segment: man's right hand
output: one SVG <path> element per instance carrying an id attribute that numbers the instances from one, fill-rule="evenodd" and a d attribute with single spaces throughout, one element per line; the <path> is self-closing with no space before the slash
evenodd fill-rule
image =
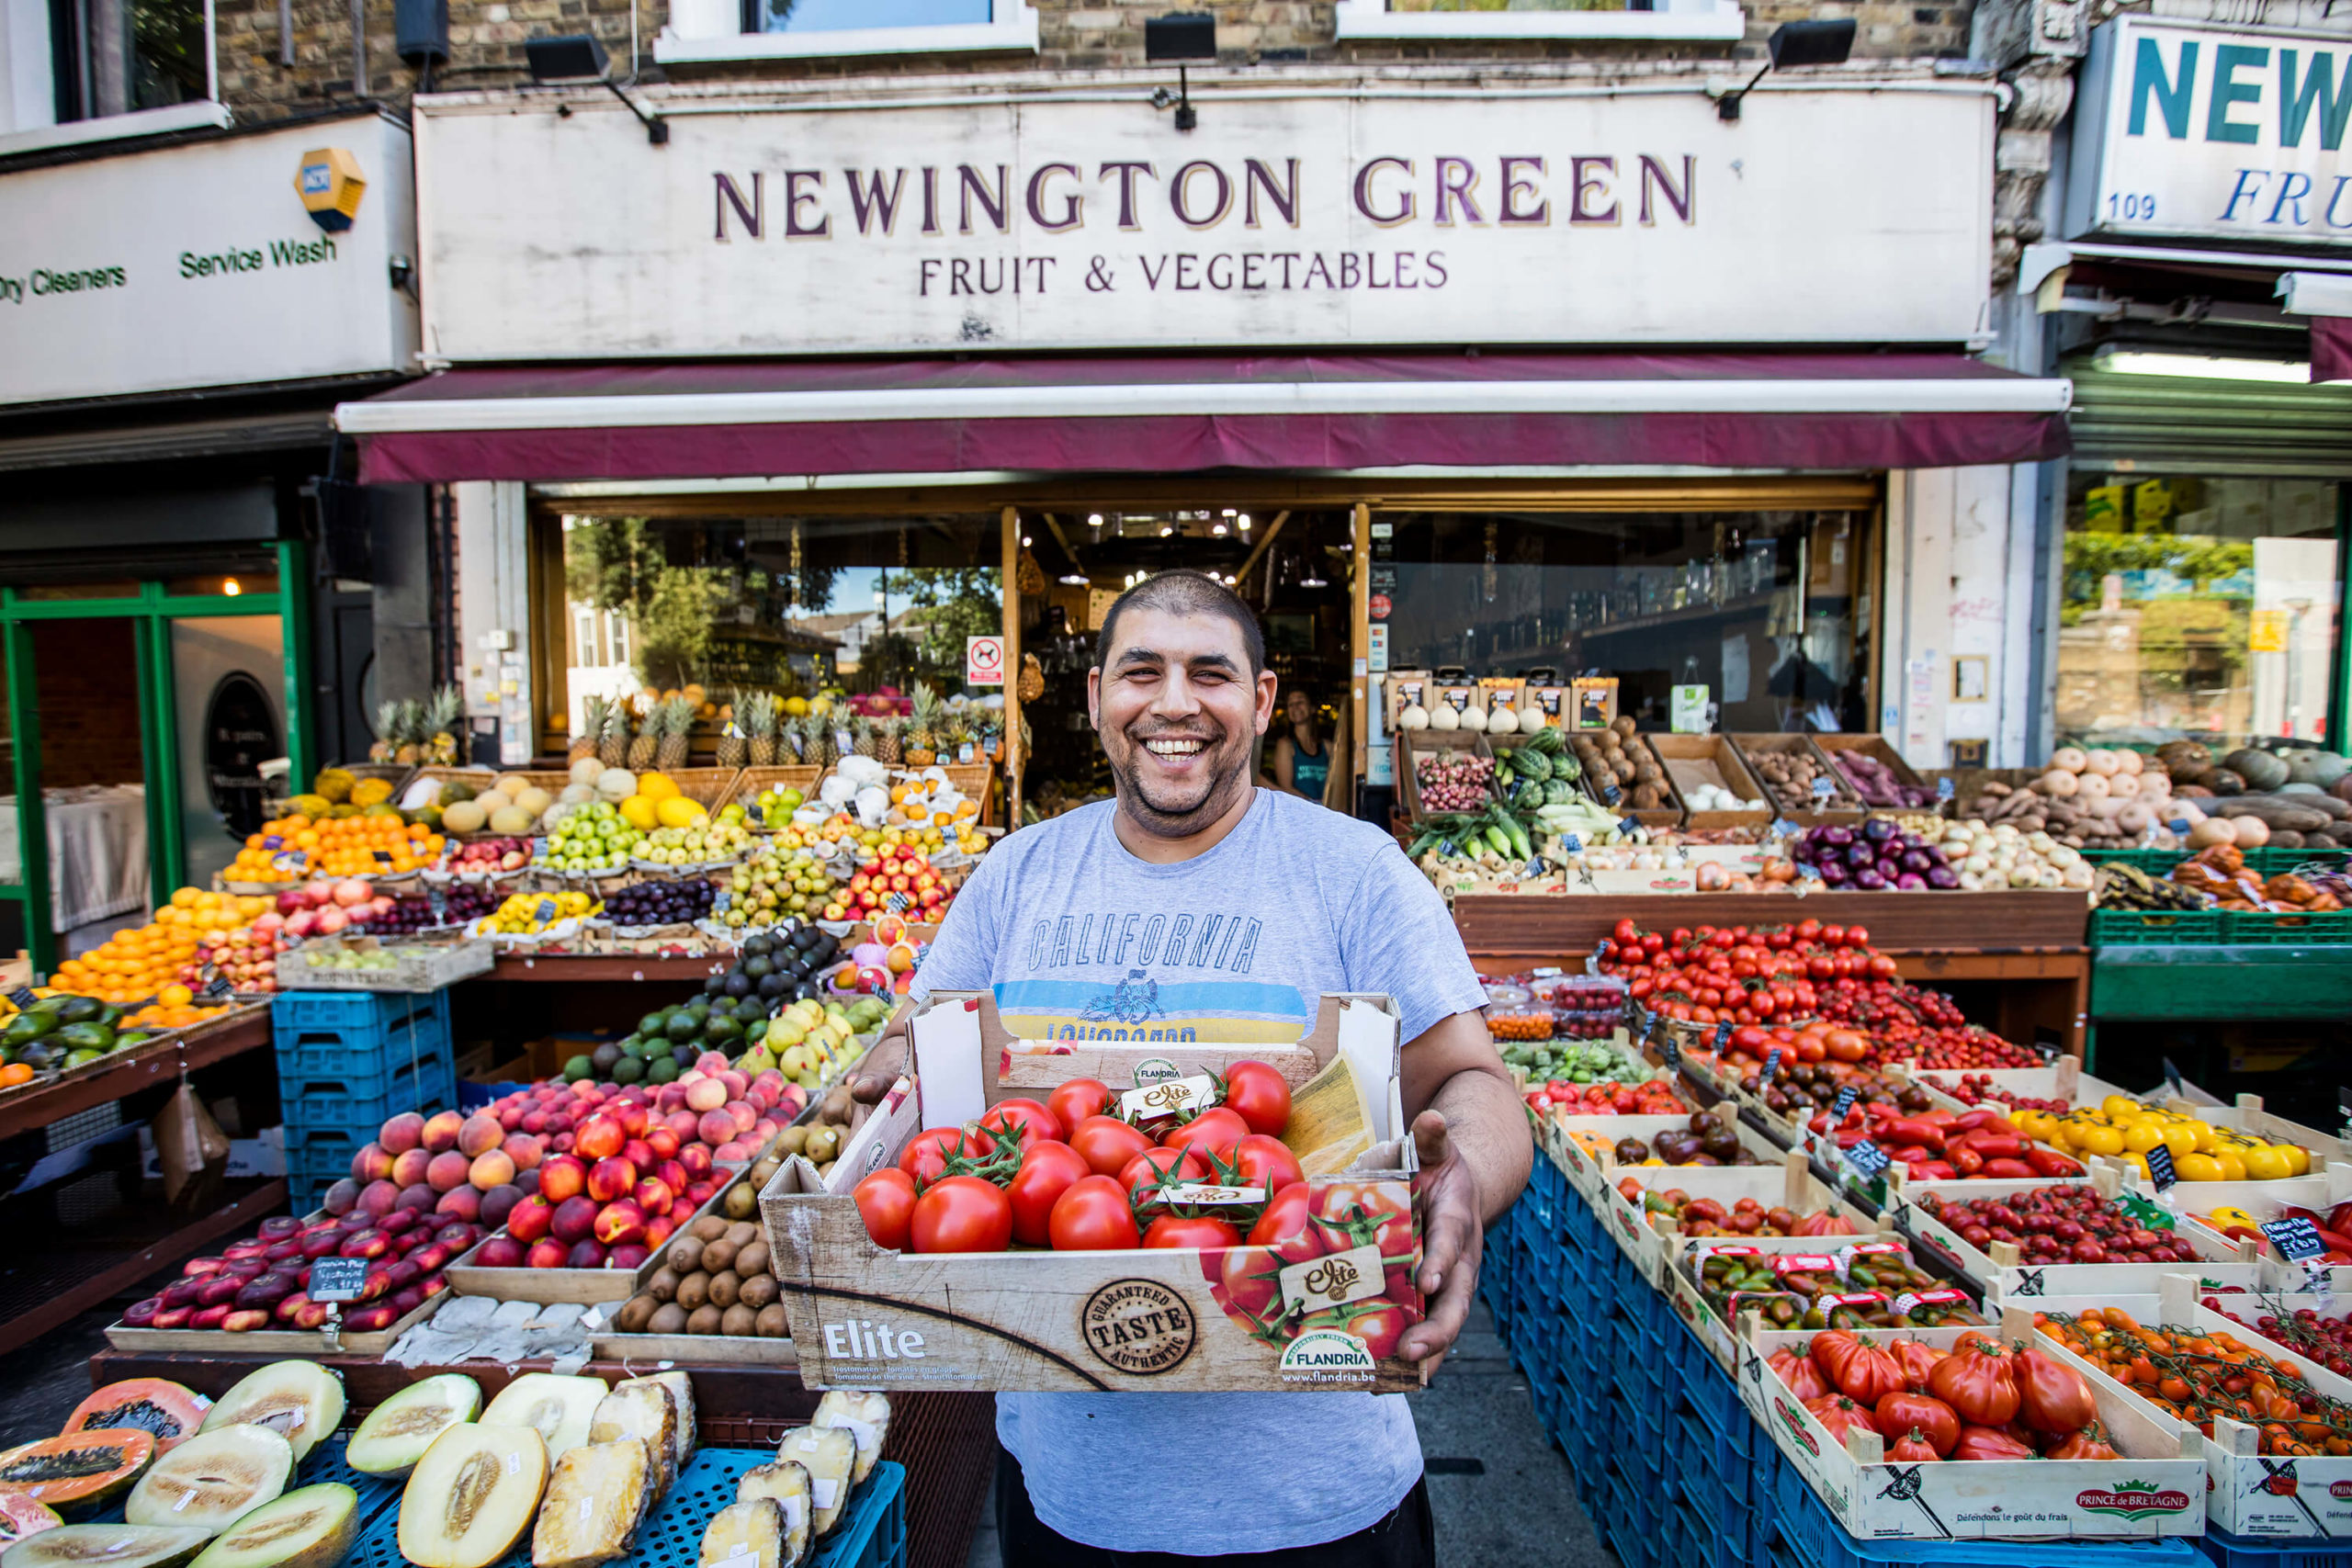
<path id="1" fill-rule="evenodd" d="M 852 1099 L 862 1105 L 877 1104 L 897 1079 L 910 1070 L 910 1022 L 916 1005 L 910 1000 L 902 1002 L 878 1033 L 875 1043 L 858 1064 L 857 1074 L 849 1084 Z"/>

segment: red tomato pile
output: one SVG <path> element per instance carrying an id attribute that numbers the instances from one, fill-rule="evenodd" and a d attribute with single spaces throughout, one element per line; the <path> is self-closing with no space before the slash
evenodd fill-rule
<path id="1" fill-rule="evenodd" d="M 2188 1241 L 2176 1238 L 2169 1229 L 2152 1229 L 2086 1185 L 2041 1187 L 2008 1196 L 1947 1201 L 1931 1192 L 1920 1195 L 1919 1206 L 1980 1251 L 1995 1240 L 2017 1244 L 2027 1264 L 2192 1262 L 2199 1257 Z"/>
<path id="2" fill-rule="evenodd" d="M 2120 1457 L 2097 1416 L 2096 1396 L 2086 1380 L 2047 1352 L 2015 1348 L 1982 1332 L 1962 1332 L 1948 1353 L 1900 1336 L 1883 1342 L 1867 1342 L 1849 1331 L 1833 1330 L 1815 1335 L 1804 1354 L 1782 1348 L 1767 1363 L 1838 1442 L 1851 1429 L 1869 1430 L 1884 1438 L 1888 1461 L 1901 1463 L 1950 1460 L 2107 1460 Z"/>
<path id="3" fill-rule="evenodd" d="M 2324 1318 L 2313 1308 L 2301 1308 L 2282 1315 L 2266 1311 L 2251 1323 L 2226 1310 L 2217 1294 L 2203 1298 L 2205 1307 L 2341 1376 L 2352 1376 L 2352 1313 Z"/>
<path id="4" fill-rule="evenodd" d="M 2037 1111 L 2062 1116 L 2068 1114 L 2075 1109 L 2071 1102 L 2064 1100 L 2020 1095 L 1994 1086 L 1986 1073 L 1963 1073 L 1957 1085 L 1937 1079 L 1921 1079 L 1926 1083 L 1972 1106 L 1991 1102 L 2002 1103 L 2012 1111 Z"/>
<path id="5" fill-rule="evenodd" d="M 1849 1148 L 1866 1137 L 1894 1159 L 1905 1164 L 1912 1180 L 2080 1179 L 2086 1168 L 2071 1157 L 2024 1136 L 1996 1111 L 1982 1110 L 1956 1112 L 1940 1108 L 1909 1113 L 1883 1102 L 1857 1103 L 1848 1111 L 1833 1137 L 1839 1148 Z M 1830 1113 L 1817 1111 L 1806 1125 L 1817 1136 L 1829 1136 Z"/>
<path id="6" fill-rule="evenodd" d="M 1938 1030 L 1919 1042 L 1914 1059 L 1920 1068 L 2010 1068 L 2041 1066 L 2041 1059 L 2035 1051 L 2015 1043 L 1973 1024 Z"/>
<path id="7" fill-rule="evenodd" d="M 1660 1078 L 1635 1085 L 1609 1081 L 1580 1084 L 1561 1079 L 1529 1088 L 1524 1095 L 1527 1104 L 1539 1113 L 1553 1108 L 1566 1115 L 1682 1115 L 1693 1109 L 1676 1093 L 1669 1079 Z"/>

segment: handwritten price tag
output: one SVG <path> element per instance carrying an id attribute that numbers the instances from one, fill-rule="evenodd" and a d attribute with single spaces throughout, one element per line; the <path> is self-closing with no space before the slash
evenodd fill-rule
<path id="1" fill-rule="evenodd" d="M 2157 1191 L 2162 1193 L 2174 1187 L 2177 1179 L 2176 1168 L 2168 1147 L 2160 1142 L 2152 1145 L 2144 1155 L 2152 1180 Z"/>
<path id="2" fill-rule="evenodd" d="M 2309 1219 L 2292 1217 L 2262 1222 L 2259 1227 L 2284 1258 L 2290 1262 L 2300 1262 L 2321 1256 L 2327 1249 Z"/>
<path id="3" fill-rule="evenodd" d="M 1846 1164 L 1860 1180 L 1866 1182 L 1876 1177 L 1887 1168 L 1890 1156 L 1871 1141 L 1865 1139 L 1858 1142 L 1843 1152 Z"/>
<path id="4" fill-rule="evenodd" d="M 1830 1121 L 1833 1128 L 1841 1122 L 1859 1097 L 1859 1087 L 1849 1084 L 1840 1089 L 1833 1104 Z"/>
<path id="5" fill-rule="evenodd" d="M 309 1270 L 306 1290 L 311 1300 L 326 1303 L 337 1303 L 356 1300 L 364 1288 L 369 1263 L 366 1258 L 332 1257 L 315 1260 Z"/>
<path id="6" fill-rule="evenodd" d="M 1783 1055 L 1782 1048 L 1776 1046 L 1768 1052 L 1759 1079 L 1760 1084 L 1769 1085 L 1776 1080 Z"/>

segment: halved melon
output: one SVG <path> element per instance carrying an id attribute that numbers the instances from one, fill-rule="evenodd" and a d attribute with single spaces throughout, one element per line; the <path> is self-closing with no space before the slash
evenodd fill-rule
<path id="1" fill-rule="evenodd" d="M 156 1438 L 158 1454 L 165 1453 L 198 1432 L 210 1402 L 180 1384 L 162 1379 L 133 1379 L 109 1384 L 95 1392 L 76 1408 L 63 1427 L 65 1434 L 86 1429 L 135 1429 L 147 1431 Z"/>
<path id="2" fill-rule="evenodd" d="M 349 1439 L 345 1461 L 357 1472 L 388 1479 L 408 1476 L 435 1438 L 450 1426 L 473 1420 L 481 1409 L 481 1387 L 472 1377 L 454 1373 L 435 1375 L 406 1387 L 371 1411 Z"/>
<path id="3" fill-rule="evenodd" d="M 569 1450 L 587 1443 L 596 1409 L 609 1391 L 606 1384 L 598 1378 L 545 1373 L 526 1373 L 514 1379 L 493 1397 L 480 1417 L 482 1424 L 526 1427 L 539 1432 L 552 1461 Z"/>
<path id="4" fill-rule="evenodd" d="M 175 1568 L 196 1555 L 209 1538 L 202 1529 L 130 1526 L 127 1524 L 65 1525 L 19 1540 L 0 1552 L 0 1568 Z"/>
<path id="5" fill-rule="evenodd" d="M 810 1425 L 820 1427 L 840 1427 L 852 1432 L 856 1447 L 853 1484 L 863 1484 L 880 1457 L 890 1422 L 890 1405 L 887 1393 L 835 1390 L 823 1393 Z"/>
<path id="6" fill-rule="evenodd" d="M 196 1568 L 333 1568 L 347 1555 L 355 1540 L 359 1518 L 356 1489 L 337 1483 L 321 1483 L 289 1492 L 238 1519 L 198 1555 Z"/>
<path id="7" fill-rule="evenodd" d="M 290 1443 L 297 1463 L 342 1423 L 345 1404 L 340 1377 L 311 1361 L 285 1360 L 259 1369 L 236 1384 L 208 1411 L 199 1429 L 206 1434 L 233 1425 L 259 1425 L 274 1428 Z"/>
<path id="8" fill-rule="evenodd" d="M 125 1505 L 125 1521 L 134 1525 L 202 1529 L 209 1535 L 225 1530 L 246 1513 L 280 1496 L 296 1464 L 290 1441 L 271 1427 L 244 1423 L 198 1435 L 155 1461 L 139 1480 Z"/>
<path id="9" fill-rule="evenodd" d="M 809 1426 L 788 1430 L 780 1441 L 777 1458 L 800 1463 L 808 1472 L 813 1534 L 820 1539 L 832 1531 L 846 1506 L 853 1487 L 856 1448 L 854 1436 L 845 1427 Z"/>
<path id="10" fill-rule="evenodd" d="M 59 1515 L 44 1505 L 22 1494 L 0 1492 L 0 1549 L 31 1535 L 60 1526 L 62 1522 Z"/>
<path id="11" fill-rule="evenodd" d="M 504 1556 L 531 1527 L 548 1481 L 547 1444 L 532 1427 L 468 1423 L 448 1427 L 434 1441 L 410 1475 L 400 1504 L 396 1538 L 401 1554 L 419 1568 L 488 1568 Z"/>
<path id="12" fill-rule="evenodd" d="M 66 1513 L 99 1506 L 129 1487 L 155 1458 L 156 1441 L 153 1434 L 134 1429 L 79 1431 L 23 1445 L 0 1454 L 0 1487 Z"/>
<path id="13" fill-rule="evenodd" d="M 634 1531 L 652 1499 L 651 1485 L 660 1467 L 648 1444 L 633 1438 L 612 1442 L 584 1445 L 568 1451 L 555 1464 L 534 1531 L 531 1558 L 533 1568 L 593 1568 L 628 1554 Z"/>

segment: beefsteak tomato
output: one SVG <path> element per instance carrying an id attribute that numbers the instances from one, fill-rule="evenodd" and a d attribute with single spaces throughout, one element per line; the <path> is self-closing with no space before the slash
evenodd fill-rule
<path id="1" fill-rule="evenodd" d="M 1863 1430 L 1877 1434 L 1878 1428 L 1870 1411 L 1842 1394 L 1834 1393 L 1805 1402 L 1805 1409 L 1815 1416 L 1828 1432 L 1833 1440 L 1842 1446 L 1849 1428 Z"/>
<path id="2" fill-rule="evenodd" d="M 1898 1390 L 1882 1396 L 1873 1408 L 1874 1423 L 1883 1433 L 1907 1433 L 1927 1442 L 1937 1459 L 1948 1455 L 1959 1438 L 1962 1422 L 1951 1407 L 1931 1396 Z"/>
<path id="3" fill-rule="evenodd" d="M 1996 1429 L 1974 1425 L 1963 1425 L 1958 1440 L 1947 1458 L 1953 1461 L 1988 1460 L 2014 1461 L 2037 1458 L 2034 1450 Z"/>
<path id="4" fill-rule="evenodd" d="M 2020 1404 L 2014 1355 L 2001 1343 L 1981 1333 L 1968 1333 L 1957 1339 L 1951 1353 L 1929 1371 L 1928 1392 L 1952 1408 L 1966 1426 L 1997 1429 L 2017 1417 Z"/>
<path id="5" fill-rule="evenodd" d="M 2066 1435 L 2061 1440 L 2045 1450 L 2043 1457 L 2053 1460 L 2112 1460 L 2120 1457 L 2110 1442 L 2108 1431 L 2101 1423 L 2093 1420 L 2079 1430 Z"/>
<path id="6" fill-rule="evenodd" d="M 2016 1378 L 2020 1395 L 2018 1416 L 2027 1427 L 2044 1437 L 2063 1437 L 2080 1431 L 2097 1419 L 2097 1401 L 2089 1385 L 2077 1372 L 2043 1352 L 2029 1348 L 2014 1357 Z"/>

